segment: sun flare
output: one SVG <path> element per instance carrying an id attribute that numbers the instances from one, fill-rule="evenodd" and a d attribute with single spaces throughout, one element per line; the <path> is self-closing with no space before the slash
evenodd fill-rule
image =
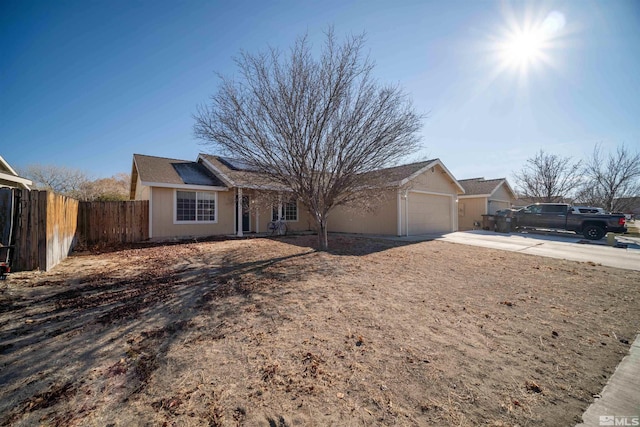
<path id="1" fill-rule="evenodd" d="M 554 48 L 555 40 L 561 33 L 565 25 L 565 19 L 563 14 L 557 11 L 553 11 L 547 15 L 543 21 L 535 23 L 529 22 L 519 25 L 512 22 L 510 26 L 510 30 L 504 34 L 497 44 L 500 60 L 503 68 L 513 68 L 518 69 L 522 72 L 526 72 L 528 68 L 538 66 L 549 62 L 549 51 Z"/>
<path id="2" fill-rule="evenodd" d="M 504 50 L 505 59 L 510 62 L 521 65 L 535 61 L 540 56 L 544 46 L 544 40 L 538 32 L 526 32 L 525 33 L 517 34 L 512 37 L 513 38 L 505 43 Z"/>

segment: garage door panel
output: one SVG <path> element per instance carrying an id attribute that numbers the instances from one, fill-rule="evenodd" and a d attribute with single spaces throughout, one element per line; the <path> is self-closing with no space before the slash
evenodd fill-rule
<path id="1" fill-rule="evenodd" d="M 452 231 L 452 226 L 451 197 L 447 196 L 436 195 L 415 193 L 410 193 L 408 201 L 408 230 L 410 235 L 421 234 L 448 232 Z"/>

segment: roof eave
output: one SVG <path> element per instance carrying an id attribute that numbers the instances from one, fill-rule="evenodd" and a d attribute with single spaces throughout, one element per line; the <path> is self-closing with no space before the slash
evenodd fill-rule
<path id="1" fill-rule="evenodd" d="M 464 194 L 465 190 L 449 170 L 445 166 L 440 159 L 436 159 L 429 163 L 422 168 L 412 174 L 408 177 L 404 179 L 399 182 L 398 186 L 402 186 L 406 184 L 420 175 L 431 168 L 436 166 L 440 166 L 453 182 L 456 187 L 458 188 L 459 192 L 458 194 Z"/>
<path id="2" fill-rule="evenodd" d="M 219 178 L 229 187 L 237 187 L 236 183 L 216 166 L 201 154 L 199 154 L 196 161 L 199 162 L 201 161 L 205 167 L 206 167 Z"/>
<path id="3" fill-rule="evenodd" d="M 33 185 L 32 181 L 25 178 L 22 178 L 16 175 L 9 174 L 3 173 L 5 172 L 0 172 L 0 179 L 7 181 L 13 182 L 22 186 L 26 189 L 29 190 L 29 186 Z"/>
<path id="4" fill-rule="evenodd" d="M 141 181 L 141 184 L 150 187 L 169 188 L 191 190 L 219 191 L 229 191 L 228 187 L 213 186 L 192 184 L 177 184 L 171 183 L 155 182 Z"/>
<path id="5" fill-rule="evenodd" d="M 467 194 L 458 196 L 460 198 L 488 198 L 492 195 L 488 194 Z"/>

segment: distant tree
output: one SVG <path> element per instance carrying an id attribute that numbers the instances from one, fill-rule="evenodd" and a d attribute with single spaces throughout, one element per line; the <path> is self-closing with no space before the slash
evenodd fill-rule
<path id="1" fill-rule="evenodd" d="M 615 153 L 611 152 L 607 154 L 603 153 L 601 145 L 597 143 L 591 156 L 586 163 L 583 172 L 587 181 L 581 192 L 581 197 L 585 199 L 590 198 L 594 205 L 600 206 L 610 211 L 618 212 L 629 208 L 633 200 L 640 195 L 640 152 L 632 152 L 623 144 L 617 147 Z"/>
<path id="2" fill-rule="evenodd" d="M 327 249 L 327 222 L 331 212 L 337 206 L 361 203 L 379 185 L 381 176 L 369 172 L 394 164 L 417 149 L 422 118 L 414 109 L 406 94 L 397 86 L 381 85 L 372 76 L 373 64 L 363 53 L 364 35 L 348 37 L 342 44 L 338 44 L 331 28 L 318 58 L 314 58 L 314 51 L 306 36 L 297 39 L 287 56 L 275 49 L 257 54 L 242 53 L 236 60 L 239 71 L 239 81 L 221 76 L 221 84 L 208 106 L 199 107 L 195 116 L 195 135 L 217 150 L 240 159 L 275 182 L 290 190 L 292 196 L 302 201 L 317 224 L 320 248 Z"/>
<path id="3" fill-rule="evenodd" d="M 83 201 L 95 201 L 128 200 L 129 195 L 130 175 L 125 173 L 120 173 L 108 178 L 104 178 L 93 180 L 89 178 L 87 173 L 81 170 L 62 166 L 33 164 L 27 167 L 20 173 L 34 182 L 33 189 L 47 190 Z"/>
<path id="4" fill-rule="evenodd" d="M 82 187 L 78 198 L 85 201 L 124 201 L 129 199 L 129 195 L 130 175 L 125 173 L 120 173 L 108 178 L 103 178 L 88 182 Z"/>
<path id="5" fill-rule="evenodd" d="M 76 196 L 84 185 L 90 181 L 85 171 L 61 166 L 49 165 L 33 164 L 26 167 L 22 173 L 24 176 L 33 181 L 33 189 L 48 190 L 61 194 L 72 196 Z"/>
<path id="6" fill-rule="evenodd" d="M 529 198 L 534 198 L 546 202 L 559 202 L 571 196 L 581 183 L 580 168 L 581 162 L 579 161 L 574 163 L 570 157 L 562 157 L 554 154 L 550 154 L 541 150 L 532 158 L 528 159 L 522 170 L 514 174 L 516 184 L 520 194 L 524 197 Z"/>

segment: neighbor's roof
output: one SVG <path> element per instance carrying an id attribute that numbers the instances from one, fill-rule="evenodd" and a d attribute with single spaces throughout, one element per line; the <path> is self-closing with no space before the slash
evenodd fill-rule
<path id="1" fill-rule="evenodd" d="M 459 182 L 465 190 L 465 196 L 491 196 L 504 183 L 515 199 L 516 195 L 505 178 L 491 179 L 487 180 L 483 178 L 473 178 L 469 179 L 459 180 Z"/>
<path id="2" fill-rule="evenodd" d="M 136 154 L 134 154 L 133 159 L 134 164 L 132 176 L 132 191 L 135 192 L 135 187 L 138 175 L 143 184 L 149 186 L 183 187 L 194 186 L 221 187 L 225 187 L 225 184 L 202 164 L 197 162 Z"/>
<path id="3" fill-rule="evenodd" d="M 7 185 L 9 185 L 12 187 L 16 186 L 19 188 L 23 188 L 29 190 L 29 186 L 33 184 L 31 180 L 26 179 L 19 176 L 15 170 L 7 163 L 1 155 L 0 158 L 0 187 Z"/>

